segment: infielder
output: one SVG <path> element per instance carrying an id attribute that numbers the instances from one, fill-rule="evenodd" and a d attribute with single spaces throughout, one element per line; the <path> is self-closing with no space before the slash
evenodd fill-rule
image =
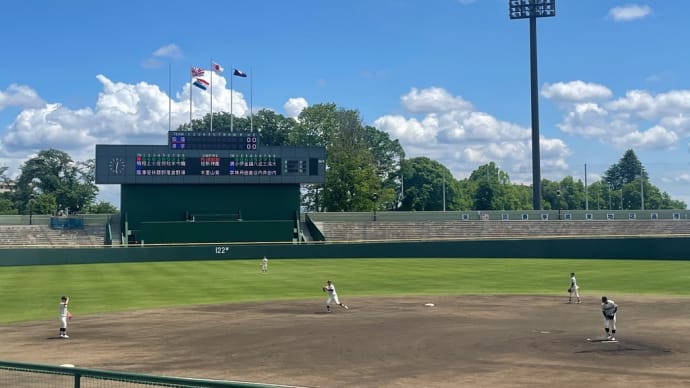
<path id="1" fill-rule="evenodd" d="M 328 280 L 326 284 L 323 288 L 323 292 L 327 292 L 329 296 L 326 303 L 327 312 L 331 312 L 330 303 L 334 302 L 345 309 L 349 309 L 349 307 L 340 302 L 337 295 L 336 289 L 331 280 Z"/>
<path id="2" fill-rule="evenodd" d="M 68 310 L 69 297 L 63 296 L 62 295 L 61 300 L 59 307 L 60 333 L 60 338 L 69 338 L 67 331 L 67 321 L 71 318 L 71 314 Z"/>
<path id="3" fill-rule="evenodd" d="M 268 260 L 266 256 L 263 256 L 263 258 L 261 264 L 261 268 L 262 272 L 267 272 L 268 270 Z"/>
<path id="4" fill-rule="evenodd" d="M 605 296 L 602 296 L 602 312 L 605 318 L 604 323 L 604 327 L 606 335 L 608 340 L 615 341 L 616 327 L 616 315 L 618 306 L 613 300 L 609 299 Z"/>
<path id="5" fill-rule="evenodd" d="M 568 303 L 572 303 L 572 299 L 573 293 L 576 297 L 577 301 L 577 303 L 581 303 L 581 299 L 578 291 L 579 287 L 576 280 L 574 272 L 570 272 L 570 285 L 568 289 L 569 297 Z"/>

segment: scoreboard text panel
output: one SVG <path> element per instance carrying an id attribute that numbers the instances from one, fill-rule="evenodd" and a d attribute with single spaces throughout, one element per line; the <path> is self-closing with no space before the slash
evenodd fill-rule
<path id="1" fill-rule="evenodd" d="M 173 140 L 171 135 L 168 146 L 140 145 L 96 145 L 96 184 L 264 184 L 325 183 L 325 149 L 320 147 L 258 146 L 257 138 L 241 141 L 234 140 L 221 143 L 222 149 L 209 149 L 206 138 L 197 137 L 196 141 L 188 142 L 188 137 Z"/>

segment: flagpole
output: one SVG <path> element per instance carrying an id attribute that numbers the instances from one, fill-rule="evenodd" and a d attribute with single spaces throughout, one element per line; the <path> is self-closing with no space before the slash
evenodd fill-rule
<path id="1" fill-rule="evenodd" d="M 192 128 L 192 91 L 193 73 L 191 67 L 190 69 L 190 82 L 189 89 L 190 95 L 189 99 L 190 107 L 190 113 L 189 111 L 190 117 L 190 131 Z"/>
<path id="2" fill-rule="evenodd" d="M 254 133 L 253 132 L 253 74 L 252 67 L 250 67 L 249 78 L 250 76 L 250 132 Z"/>
<path id="3" fill-rule="evenodd" d="M 169 106 L 169 131 L 171 131 L 171 63 L 169 63 Z"/>
<path id="4" fill-rule="evenodd" d="M 211 59 L 211 63 L 210 90 L 210 130 L 212 133 L 213 129 L 213 74 L 215 70 L 214 64 L 212 60 Z"/>
<path id="5" fill-rule="evenodd" d="M 231 132 L 233 132 L 233 87 L 234 69 L 231 65 L 230 68 L 230 77 L 231 81 L 230 90 L 230 112 L 231 128 Z"/>

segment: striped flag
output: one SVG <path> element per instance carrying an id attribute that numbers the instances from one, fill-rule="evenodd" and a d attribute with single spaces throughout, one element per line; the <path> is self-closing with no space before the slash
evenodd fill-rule
<path id="1" fill-rule="evenodd" d="M 193 84 L 195 86 L 203 90 L 207 90 L 207 88 L 209 84 L 210 83 L 200 78 L 197 78 Z"/>
<path id="2" fill-rule="evenodd" d="M 191 69 L 191 73 L 192 77 L 199 77 L 204 76 L 205 72 L 205 70 L 201 68 L 197 67 L 192 67 Z"/>

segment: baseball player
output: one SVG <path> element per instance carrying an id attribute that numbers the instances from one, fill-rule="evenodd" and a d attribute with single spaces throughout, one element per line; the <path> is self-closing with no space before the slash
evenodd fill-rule
<path id="1" fill-rule="evenodd" d="M 570 272 L 570 285 L 568 289 L 569 297 L 568 303 L 572 303 L 572 299 L 573 293 L 576 297 L 577 301 L 576 303 L 581 303 L 581 299 L 578 291 L 579 287 L 576 280 L 574 272 Z"/>
<path id="2" fill-rule="evenodd" d="M 615 341 L 616 327 L 616 314 L 618 309 L 618 305 L 612 300 L 607 298 L 606 296 L 602 296 L 601 301 L 602 299 L 602 312 L 605 318 L 604 323 L 604 327 L 606 334 L 608 340 Z"/>
<path id="3" fill-rule="evenodd" d="M 261 268 L 262 272 L 267 272 L 268 268 L 268 260 L 266 256 L 263 256 L 262 262 L 261 264 Z"/>
<path id="4" fill-rule="evenodd" d="M 61 300 L 59 307 L 60 331 L 60 338 L 69 338 L 67 331 L 67 322 L 70 317 L 71 319 L 71 315 L 68 309 L 69 297 L 63 296 L 62 295 Z"/>
<path id="5" fill-rule="evenodd" d="M 345 309 L 349 309 L 349 307 L 340 302 L 337 295 L 336 289 L 331 280 L 328 280 L 326 284 L 323 288 L 323 292 L 327 292 L 329 296 L 326 303 L 327 312 L 331 312 L 330 303 L 334 302 Z"/>

